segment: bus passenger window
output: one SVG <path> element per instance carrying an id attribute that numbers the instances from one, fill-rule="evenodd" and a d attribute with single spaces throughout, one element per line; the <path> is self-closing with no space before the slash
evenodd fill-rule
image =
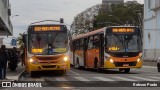
<path id="1" fill-rule="evenodd" d="M 89 36 L 88 48 L 88 49 L 92 49 L 93 47 L 93 36 L 91 36 L 90 38 Z"/>
<path id="2" fill-rule="evenodd" d="M 97 35 L 98 36 L 94 36 L 93 44 L 94 48 L 99 48 L 100 40 L 99 41 L 99 36 Z"/>

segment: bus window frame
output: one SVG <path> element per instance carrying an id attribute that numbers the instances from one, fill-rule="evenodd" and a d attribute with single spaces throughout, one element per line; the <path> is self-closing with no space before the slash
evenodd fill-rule
<path id="1" fill-rule="evenodd" d="M 29 42 L 31 38 L 31 34 L 48 34 L 54 32 L 62 32 L 66 33 L 66 34 L 68 38 L 68 30 L 66 26 L 64 25 L 60 25 L 56 24 L 54 25 L 32 25 L 28 27 L 27 34 L 28 32 L 27 39 L 28 37 L 27 46 L 28 44 L 27 51 L 31 54 L 35 54 L 33 53 L 29 51 L 30 42 Z M 61 30 L 47 31 L 34 31 L 34 27 L 36 27 L 37 26 L 60 26 L 60 28 Z M 66 53 L 68 50 L 70 49 L 67 49 Z M 69 42 L 68 39 L 67 42 Z M 67 47 L 65 48 L 70 48 L 68 47 Z M 38 54 L 36 54 L 36 55 L 40 55 Z"/>
<path id="2" fill-rule="evenodd" d="M 88 41 L 87 50 L 93 49 L 93 38 L 94 40 L 93 36 L 94 35 L 88 37 Z"/>

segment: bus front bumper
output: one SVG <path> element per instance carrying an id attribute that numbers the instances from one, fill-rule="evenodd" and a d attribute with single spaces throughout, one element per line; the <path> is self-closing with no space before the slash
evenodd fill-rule
<path id="1" fill-rule="evenodd" d="M 36 64 L 38 65 L 34 64 L 28 64 L 29 66 L 28 65 L 28 70 L 29 72 L 34 71 L 48 71 L 52 70 L 50 71 L 55 70 L 66 70 L 70 69 L 70 68 L 69 64 L 65 64 L 67 63 L 63 64 L 50 64 L 44 65 Z"/>
<path id="2" fill-rule="evenodd" d="M 142 66 L 142 61 L 141 59 L 138 63 L 137 61 L 133 62 L 110 62 L 108 59 L 105 63 L 104 68 L 109 69 L 122 68 L 141 68 Z"/>

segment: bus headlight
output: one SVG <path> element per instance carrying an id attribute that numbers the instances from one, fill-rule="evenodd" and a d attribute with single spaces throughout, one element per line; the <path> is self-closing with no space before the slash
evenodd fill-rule
<path id="1" fill-rule="evenodd" d="M 38 64 L 38 62 L 37 61 L 32 59 L 31 57 L 29 60 L 30 63 L 34 64 Z"/>
<path id="2" fill-rule="evenodd" d="M 110 62 L 113 63 L 114 62 L 113 59 L 110 59 Z"/>
<path id="3" fill-rule="evenodd" d="M 139 54 L 139 59 L 138 57 L 137 62 L 141 62 L 139 61 L 142 60 L 142 53 Z"/>
<path id="4" fill-rule="evenodd" d="M 140 60 L 140 59 L 141 58 L 137 59 L 137 62 L 141 61 Z"/>
<path id="5" fill-rule="evenodd" d="M 65 62 L 68 61 L 68 57 L 66 55 L 63 59 Z"/>

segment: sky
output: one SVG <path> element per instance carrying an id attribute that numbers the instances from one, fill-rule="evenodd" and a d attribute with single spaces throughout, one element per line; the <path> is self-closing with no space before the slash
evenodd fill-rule
<path id="1" fill-rule="evenodd" d="M 59 20 L 59 18 L 64 18 L 64 22 L 69 25 L 72 23 L 75 16 L 88 8 L 89 8 L 97 4 L 101 4 L 102 2 L 102 0 L 10 0 L 11 6 L 11 11 L 12 15 L 11 16 L 11 20 L 13 27 L 13 36 L 16 37 L 20 34 L 18 33 L 24 33 L 29 25 L 31 23 L 44 20 Z M 142 4 L 144 3 L 144 0 L 135 0 Z M 133 1 L 131 0 L 124 0 L 127 1 Z M 19 15 L 20 16 L 15 16 L 15 15 Z M 50 23 L 52 22 L 48 22 L 46 23 Z"/>

